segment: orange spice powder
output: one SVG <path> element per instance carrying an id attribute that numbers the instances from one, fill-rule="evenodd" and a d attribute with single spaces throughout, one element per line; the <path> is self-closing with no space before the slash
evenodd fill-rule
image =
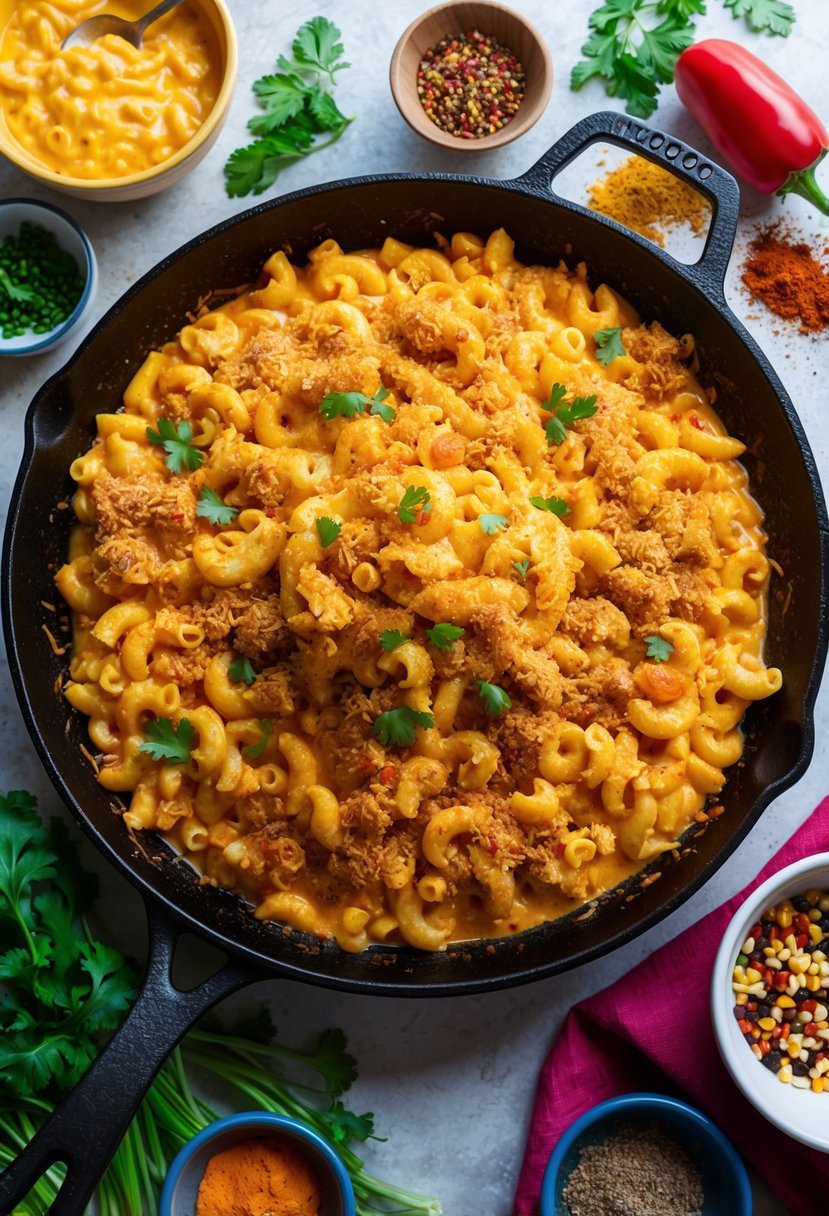
<path id="1" fill-rule="evenodd" d="M 319 1186 L 308 1163 L 299 1151 L 286 1142 L 271 1138 L 244 1141 L 214 1155 L 209 1161 L 199 1188 L 195 1216 L 319 1216 L 321 1199 Z"/>
<path id="2" fill-rule="evenodd" d="M 664 245 L 664 229 L 687 223 L 695 234 L 701 233 L 707 224 L 710 214 L 710 206 L 703 195 L 660 166 L 639 156 L 632 156 L 589 187 L 588 206 L 660 245 Z"/>
<path id="3" fill-rule="evenodd" d="M 750 294 L 782 319 L 798 321 L 802 332 L 816 333 L 829 327 L 829 269 L 821 263 L 807 243 L 796 240 L 778 221 L 759 231 L 750 245 L 743 267 L 742 279 Z"/>

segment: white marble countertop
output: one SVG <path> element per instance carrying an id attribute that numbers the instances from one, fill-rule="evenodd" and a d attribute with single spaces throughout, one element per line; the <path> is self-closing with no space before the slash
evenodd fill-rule
<path id="1" fill-rule="evenodd" d="M 742 845 L 702 890 L 659 926 L 602 960 L 554 979 L 485 996 L 425 1000 L 372 998 L 327 991 L 291 982 L 263 983 L 236 1000 L 269 1002 L 283 1042 L 301 1044 L 325 1026 L 341 1025 L 360 1064 L 360 1076 L 348 1099 L 356 1110 L 372 1110 L 386 1143 L 365 1146 L 370 1169 L 381 1176 L 440 1196 L 448 1216 L 507 1216 L 524 1145 L 539 1067 L 568 1008 L 630 970 L 638 961 L 740 888 L 812 809 L 829 787 L 823 746 L 801 782 L 770 807 Z M 190 176 L 167 192 L 136 204 L 85 204 L 43 189 L 7 163 L 0 164 L 0 197 L 23 195 L 47 199 L 69 211 L 87 230 L 99 259 L 100 286 L 88 325 L 92 325 L 135 279 L 170 251 L 214 223 L 240 213 L 248 203 L 225 197 L 221 169 L 230 150 L 245 142 L 245 123 L 254 111 L 249 85 L 287 51 L 298 24 L 319 12 L 339 23 L 351 69 L 341 74 L 337 95 L 343 109 L 358 118 L 338 145 L 287 170 L 267 196 L 344 176 L 400 170 L 453 170 L 506 178 L 521 174 L 578 119 L 598 109 L 619 108 L 594 81 L 576 95 L 567 86 L 596 0 L 521 0 L 516 6 L 541 29 L 552 52 L 556 77 L 550 107 L 532 132 L 497 152 L 460 157 L 434 149 L 409 130 L 399 116 L 389 93 L 386 68 L 398 35 L 425 6 L 411 0 L 385 5 L 367 1 L 302 0 L 289 6 L 230 0 L 240 42 L 240 73 L 231 112 L 217 146 Z M 728 286 L 728 300 L 767 352 L 799 410 L 825 481 L 829 473 L 829 429 L 826 422 L 826 344 L 773 321 L 739 291 L 733 267 L 752 225 L 784 213 L 821 249 L 829 237 L 829 223 L 795 197 L 784 203 L 744 190 L 742 228 Z M 789 40 L 752 35 L 714 0 L 708 0 L 709 15 L 698 22 L 698 37 L 719 36 L 741 41 L 766 58 L 825 117 L 825 65 L 829 60 L 829 15 L 825 0 L 794 0 L 799 22 Z M 56 352 L 27 360 L 0 360 L 0 418 L 5 439 L 0 450 L 0 483 L 4 512 L 22 449 L 24 412 L 36 390 L 71 354 L 75 341 Z M 0 675 L 0 728 L 4 742 L 0 789 L 28 787 L 51 813 L 59 804 L 24 730 L 4 659 Z M 652 123 L 712 153 L 668 86 Z M 138 899 L 112 872 L 104 874 L 106 896 L 119 902 L 121 923 L 125 901 L 140 919 Z M 825 741 L 829 700 L 824 689 L 817 706 L 817 739 Z M 757 1214 L 783 1212 L 769 1197 L 758 1197 Z M 594 160 L 586 160 L 584 181 L 597 177 Z M 829 169 L 822 170 L 823 185 L 829 191 Z"/>

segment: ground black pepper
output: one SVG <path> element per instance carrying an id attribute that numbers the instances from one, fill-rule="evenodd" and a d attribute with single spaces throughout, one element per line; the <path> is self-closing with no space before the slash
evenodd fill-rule
<path id="1" fill-rule="evenodd" d="M 511 120 L 522 102 L 525 88 L 525 75 L 521 64 L 512 52 L 490 36 L 474 30 L 464 34 L 446 37 L 424 53 L 417 72 L 417 92 L 427 116 L 442 130 L 461 139 L 474 139 L 493 134 Z"/>
<path id="2" fill-rule="evenodd" d="M 704 1197 L 702 1181 L 698 1171 L 682 1148 L 655 1125 L 647 1124 L 638 1127 L 624 1126 L 604 1140 L 583 1149 L 563 1192 L 569 1216 L 700 1216 Z"/>

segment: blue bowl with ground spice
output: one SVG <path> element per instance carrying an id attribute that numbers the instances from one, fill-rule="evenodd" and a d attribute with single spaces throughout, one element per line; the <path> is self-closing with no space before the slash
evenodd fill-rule
<path id="1" fill-rule="evenodd" d="M 677 1099 L 654 1093 L 633 1093 L 610 1099 L 586 1111 L 562 1136 L 547 1163 L 540 1196 L 540 1216 L 595 1216 L 596 1212 L 646 1216 L 752 1216 L 751 1184 L 741 1158 L 719 1128 L 700 1111 Z"/>
<path id="2" fill-rule="evenodd" d="M 210 1216 L 230 1210 L 231 1198 L 234 1211 L 245 1211 L 246 1196 L 250 1196 L 253 1211 L 260 1212 L 265 1198 L 271 1216 L 300 1213 L 304 1216 L 356 1216 L 355 1197 L 349 1176 L 339 1155 L 317 1132 L 297 1119 L 261 1111 L 230 1115 L 207 1126 L 183 1147 L 170 1166 L 160 1195 L 159 1216 Z M 307 1187 L 308 1172 L 317 1186 Z"/>
<path id="3" fill-rule="evenodd" d="M 97 285 L 97 264 L 91 244 L 85 233 L 70 215 L 51 204 L 28 198 L 13 198 L 0 201 L 0 356 L 28 356 L 49 351 L 79 331 L 80 325 L 88 316 Z"/>

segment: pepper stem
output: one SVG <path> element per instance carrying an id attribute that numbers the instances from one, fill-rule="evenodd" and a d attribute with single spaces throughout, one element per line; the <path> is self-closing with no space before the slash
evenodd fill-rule
<path id="1" fill-rule="evenodd" d="M 829 199 L 818 184 L 815 178 L 815 169 L 825 153 L 823 153 L 819 159 L 811 165 L 804 169 L 792 172 L 786 181 L 777 192 L 781 197 L 789 193 L 795 193 L 806 199 L 811 203 L 824 215 L 829 215 Z"/>

